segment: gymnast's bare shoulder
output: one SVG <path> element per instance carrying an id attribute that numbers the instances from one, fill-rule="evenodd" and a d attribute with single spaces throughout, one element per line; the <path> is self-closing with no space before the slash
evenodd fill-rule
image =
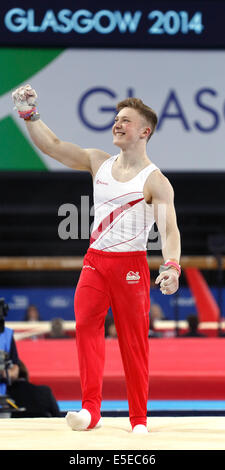
<path id="1" fill-rule="evenodd" d="M 94 178 L 100 166 L 102 165 L 104 161 L 111 157 L 111 155 L 99 149 L 93 149 L 95 148 L 91 149 L 85 149 L 89 154 L 89 158 L 91 166 L 91 173 L 93 177 Z"/>

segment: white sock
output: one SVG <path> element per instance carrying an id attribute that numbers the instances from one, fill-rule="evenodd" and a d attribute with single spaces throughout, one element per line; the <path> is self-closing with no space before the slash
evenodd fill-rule
<path id="1" fill-rule="evenodd" d="M 91 415 L 89 411 L 85 409 L 82 409 L 78 412 L 68 412 L 66 416 L 66 421 L 68 425 L 68 426 L 72 428 L 72 430 L 80 431 L 85 430 L 87 429 L 91 422 Z M 101 427 L 102 423 L 101 417 L 100 419 L 96 425 L 95 428 L 97 428 Z"/>
<path id="2" fill-rule="evenodd" d="M 133 433 L 140 434 L 148 434 L 148 430 L 146 426 L 141 424 L 134 426 L 133 430 L 132 431 Z"/>
<path id="3" fill-rule="evenodd" d="M 66 416 L 66 421 L 69 426 L 70 427 L 74 430 L 78 431 L 87 429 L 90 424 L 91 420 L 91 415 L 89 411 L 85 409 L 82 409 L 78 412 L 68 412 Z"/>

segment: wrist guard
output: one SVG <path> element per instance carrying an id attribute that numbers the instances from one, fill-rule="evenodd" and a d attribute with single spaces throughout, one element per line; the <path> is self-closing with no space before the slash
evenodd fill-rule
<path id="1" fill-rule="evenodd" d="M 181 266 L 177 263 L 175 261 L 167 260 L 164 265 L 161 265 L 159 269 L 159 273 L 161 273 L 168 270 L 168 269 L 172 269 L 171 268 L 176 270 L 177 271 L 179 276 L 181 275 Z"/>

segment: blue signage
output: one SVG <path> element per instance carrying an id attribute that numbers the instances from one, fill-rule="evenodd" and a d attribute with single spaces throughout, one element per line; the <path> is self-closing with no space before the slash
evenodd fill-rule
<path id="1" fill-rule="evenodd" d="M 59 317 L 70 322 L 74 320 L 74 297 L 75 289 L 72 287 L 65 288 L 65 287 L 59 288 L 1 288 L 1 297 L 4 297 L 9 306 L 9 311 L 5 321 L 24 321 L 28 305 L 35 305 L 40 313 L 41 320 L 46 321 L 53 319 L 51 318 Z M 186 319 L 188 315 L 197 313 L 195 301 L 188 287 L 181 287 L 177 294 L 169 296 L 163 296 L 158 288 L 151 289 L 150 299 L 151 297 L 151 305 L 158 304 L 161 308 L 166 320 L 182 320 Z M 213 295 L 217 300 L 218 294 L 217 288 L 212 288 Z M 225 289 L 223 289 L 223 304 L 225 307 Z M 222 313 L 225 317 L 225 312 Z"/>
<path id="2" fill-rule="evenodd" d="M 197 119 L 192 122 L 187 115 L 180 97 L 178 91 L 174 89 L 170 90 L 161 109 L 158 114 L 158 123 L 156 132 L 160 131 L 168 120 L 172 120 L 179 123 L 182 129 L 187 132 L 194 130 L 201 133 L 209 133 L 214 132 L 225 119 L 225 98 L 218 95 L 220 94 L 213 88 L 207 88 L 201 88 L 196 91 L 193 97 L 193 101 L 195 105 L 202 113 L 203 119 Z M 113 127 L 116 110 L 115 104 L 118 100 L 118 96 L 115 90 L 107 87 L 100 86 L 91 88 L 85 91 L 80 98 L 78 104 L 78 115 L 84 126 L 91 130 L 100 132 L 109 130 Z M 88 101 L 95 95 L 98 99 L 98 113 L 103 116 L 102 120 L 102 124 L 96 124 L 95 120 L 91 117 L 93 113 L 88 110 Z M 125 97 L 132 97 L 136 96 L 133 88 L 128 87 L 125 92 Z M 216 105 L 218 97 L 222 102 L 219 110 Z M 112 105 L 105 106 L 103 102 L 111 100 Z M 205 114 L 207 118 L 207 124 L 203 124 Z"/>

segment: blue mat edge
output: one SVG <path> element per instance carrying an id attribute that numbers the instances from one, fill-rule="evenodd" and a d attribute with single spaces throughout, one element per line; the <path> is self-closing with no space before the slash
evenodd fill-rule
<path id="1" fill-rule="evenodd" d="M 147 406 L 148 411 L 155 411 L 186 410 L 196 411 L 207 410 L 225 410 L 225 400 L 149 400 Z M 102 401 L 101 411 L 128 411 L 128 403 L 126 400 L 112 401 L 108 401 Z M 60 411 L 77 410 L 81 410 L 81 401 L 62 401 L 57 401 Z"/>

